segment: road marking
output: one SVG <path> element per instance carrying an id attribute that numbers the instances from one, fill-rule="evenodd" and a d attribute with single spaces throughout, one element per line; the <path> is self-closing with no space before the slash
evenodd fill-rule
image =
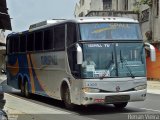
<path id="1" fill-rule="evenodd" d="M 139 109 L 150 111 L 159 112 L 160 114 L 160 110 L 157 110 L 145 108 L 141 108 Z"/>

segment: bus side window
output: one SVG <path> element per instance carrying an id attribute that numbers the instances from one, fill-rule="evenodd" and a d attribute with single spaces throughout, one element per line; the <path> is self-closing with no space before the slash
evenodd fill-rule
<path id="1" fill-rule="evenodd" d="M 26 35 L 21 35 L 20 38 L 20 52 L 26 52 Z"/>
<path id="2" fill-rule="evenodd" d="M 48 29 L 50 30 L 45 30 L 44 33 L 44 42 L 43 40 L 44 44 L 44 50 L 49 50 L 53 49 L 53 29 Z"/>
<path id="3" fill-rule="evenodd" d="M 15 53 L 19 52 L 19 38 L 20 37 L 16 36 L 15 37 L 14 36 L 12 40 L 13 42 L 13 53 Z"/>
<path id="4" fill-rule="evenodd" d="M 55 26 L 54 31 L 54 46 L 55 50 L 64 50 L 65 48 L 65 25 L 61 25 L 59 26 Z"/>
<path id="5" fill-rule="evenodd" d="M 11 38 L 8 38 L 7 41 L 7 54 L 11 54 L 13 49 L 12 45 L 13 46 L 12 42 L 13 40 L 11 42 Z"/>
<path id="6" fill-rule="evenodd" d="M 27 51 L 34 51 L 34 33 L 32 33 L 28 35 L 27 38 Z"/>
<path id="7" fill-rule="evenodd" d="M 68 47 L 73 44 L 77 41 L 76 27 L 76 24 L 74 23 L 68 23 L 67 26 L 67 45 Z"/>
<path id="8" fill-rule="evenodd" d="M 40 32 L 36 32 L 35 35 L 35 49 L 36 51 L 43 50 L 42 41 L 43 43 L 43 32 L 42 31 Z"/>

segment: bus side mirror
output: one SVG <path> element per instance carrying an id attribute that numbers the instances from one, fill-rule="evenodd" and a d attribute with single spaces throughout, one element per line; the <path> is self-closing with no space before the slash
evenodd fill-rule
<path id="1" fill-rule="evenodd" d="M 83 60 L 83 56 L 82 49 L 79 44 L 76 44 L 77 52 L 77 64 L 82 64 Z"/>
<path id="2" fill-rule="evenodd" d="M 150 57 L 152 62 L 156 61 L 156 51 L 154 46 L 149 43 L 145 43 L 145 47 L 149 52 L 150 50 Z"/>

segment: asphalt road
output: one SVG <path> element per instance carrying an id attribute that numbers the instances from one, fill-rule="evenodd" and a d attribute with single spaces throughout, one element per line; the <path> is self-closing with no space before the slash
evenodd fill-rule
<path id="1" fill-rule="evenodd" d="M 28 114 L 24 114 L 18 115 L 19 120 L 28 120 L 32 119 L 36 120 L 40 120 L 39 118 L 46 120 L 87 120 L 85 119 L 92 120 L 118 120 L 116 119 L 123 120 L 135 120 L 139 119 L 150 120 L 160 120 L 160 94 L 147 94 L 147 99 L 145 100 L 146 101 L 129 103 L 126 108 L 122 110 L 118 110 L 112 105 L 94 105 L 85 107 L 81 106 L 76 107 L 76 109 L 72 111 L 65 109 L 63 104 L 59 101 L 52 99 L 36 95 L 32 95 L 31 99 L 29 99 L 22 97 L 19 93 L 15 94 L 7 93 L 11 96 L 13 96 L 14 97 L 10 99 L 16 99 L 14 100 L 9 100 L 10 102 L 15 101 L 16 104 L 15 108 L 17 107 L 21 107 L 22 110 L 23 108 L 22 102 L 21 104 L 16 103 L 17 100 L 23 101 L 23 100 L 28 102 L 28 104 L 26 104 L 28 108 L 33 109 L 33 105 L 40 105 L 43 110 L 43 106 L 52 110 L 57 111 L 63 111 L 58 114 L 55 111 L 55 114 L 33 114 L 35 115 Z M 0 84 L 4 85 L 2 86 L 5 91 L 12 91 L 13 88 L 6 86 L 6 81 L 4 81 Z M 63 112 L 67 114 L 60 114 Z M 30 103 L 34 103 L 31 106 Z M 10 107 L 9 103 L 7 107 Z M 7 98 L 6 101 L 8 101 Z"/>
<path id="2" fill-rule="evenodd" d="M 23 97 L 18 94 L 9 94 L 11 95 L 18 98 L 34 103 L 40 105 L 51 108 L 51 109 L 55 109 L 69 113 L 71 113 L 66 115 L 57 114 L 51 115 L 53 114 L 43 114 L 35 115 L 41 118 L 50 118 L 53 120 L 63 119 L 70 120 L 78 120 L 76 119 L 85 120 L 87 119 L 92 120 L 118 120 L 116 119 L 123 120 L 137 120 L 135 119 L 154 120 L 156 119 L 160 120 L 160 95 L 152 94 L 147 94 L 147 98 L 145 101 L 141 102 L 137 102 L 129 103 L 127 107 L 125 109 L 121 110 L 119 110 L 115 109 L 113 105 L 94 105 L 85 107 L 79 106 L 73 111 L 66 110 L 63 105 L 62 102 L 55 100 L 47 98 L 40 96 L 34 95 L 29 99 Z M 23 115 L 20 117 L 24 119 L 24 116 L 28 118 L 27 115 Z"/>

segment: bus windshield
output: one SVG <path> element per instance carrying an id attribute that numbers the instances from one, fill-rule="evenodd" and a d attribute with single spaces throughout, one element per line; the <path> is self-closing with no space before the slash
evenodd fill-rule
<path id="1" fill-rule="evenodd" d="M 145 64 L 145 59 L 144 48 L 142 43 L 134 43 L 136 44 L 130 43 L 100 43 L 96 44 L 83 44 L 82 46 L 84 58 L 81 68 L 81 74 L 83 78 L 91 78 L 110 77 L 143 77 L 146 75 Z"/>
<path id="2" fill-rule="evenodd" d="M 117 22 L 119 23 L 81 23 L 80 26 L 80 30 L 81 40 L 142 40 L 139 24 L 135 23 L 121 23 Z"/>

